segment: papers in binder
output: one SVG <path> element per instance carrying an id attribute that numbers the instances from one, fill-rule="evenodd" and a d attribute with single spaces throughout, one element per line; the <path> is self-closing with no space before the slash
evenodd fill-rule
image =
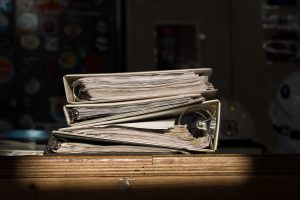
<path id="1" fill-rule="evenodd" d="M 110 102 L 116 102 L 133 100 L 158 98 L 172 96 L 184 95 L 189 96 L 202 93 L 202 92 L 213 89 L 212 84 L 208 82 L 208 76 L 200 76 L 192 72 L 173 73 L 171 74 L 151 74 L 133 75 L 121 76 L 95 77 L 87 77 L 76 80 L 72 85 L 74 98 L 78 101 L 87 101 Z"/>
<path id="2" fill-rule="evenodd" d="M 186 107 L 194 105 L 198 103 L 201 103 L 206 99 L 200 95 L 201 96 L 195 97 L 181 97 L 156 99 L 152 100 L 153 99 L 132 102 L 132 101 L 123 103 L 97 104 L 65 105 L 64 110 L 67 121 L 70 126 L 113 121 L 114 120 L 119 120 L 119 122 L 122 122 L 138 116 L 138 118 L 143 119 L 150 118 L 151 115 L 163 117 L 167 117 L 177 115 L 181 113 Z"/>
<path id="3" fill-rule="evenodd" d="M 117 154 L 122 154 L 143 153 L 157 154 L 178 153 L 182 153 L 186 154 L 186 152 L 172 149 L 157 148 L 153 147 L 140 146 L 118 145 L 109 145 L 111 146 L 103 145 L 98 145 L 100 144 L 95 145 L 91 144 L 74 142 L 67 142 L 69 143 L 63 142 L 65 143 L 60 143 L 59 148 L 57 148 L 53 149 L 53 152 L 63 154 L 108 154 L 112 153 Z"/>
<path id="4" fill-rule="evenodd" d="M 83 74 L 65 75 L 63 79 L 67 99 L 68 103 L 75 104 L 82 104 L 105 103 L 133 101 L 170 97 L 186 96 L 186 97 L 202 95 L 207 98 L 214 98 L 217 91 L 208 80 L 213 70 L 209 68 L 201 68 L 199 69 L 169 70 L 161 71 L 132 72 L 126 73 L 93 74 Z"/>
<path id="5" fill-rule="evenodd" d="M 60 137 L 66 135 L 70 138 L 62 141 L 59 148 L 55 148 L 54 152 L 64 153 L 67 149 L 72 150 L 68 153 L 76 152 L 85 147 L 87 151 L 91 151 L 89 148 L 93 149 L 94 153 L 97 150 L 102 153 L 113 149 L 115 153 L 120 152 L 124 149 L 128 150 L 137 147 L 133 152 L 147 153 L 151 151 L 158 152 L 158 148 L 163 148 L 161 153 L 165 152 L 174 153 L 183 152 L 187 153 L 192 151 L 199 152 L 206 150 L 215 148 L 217 140 L 219 108 L 218 101 L 212 101 L 203 105 L 189 108 L 184 111 L 178 118 L 165 120 L 138 122 L 115 124 L 102 125 L 82 126 L 69 128 L 65 128 L 54 131 L 54 134 L 59 134 Z M 71 141 L 74 139 L 78 139 L 86 141 L 103 143 L 107 144 L 97 148 L 95 146 L 80 146 Z M 59 150 L 62 146 L 64 150 Z M 154 147 L 156 149 L 151 149 L 150 147 Z M 148 147 L 144 149 L 141 147 Z"/>

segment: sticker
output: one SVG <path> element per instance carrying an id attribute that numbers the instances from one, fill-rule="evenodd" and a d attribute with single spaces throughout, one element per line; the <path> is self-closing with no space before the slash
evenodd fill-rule
<path id="1" fill-rule="evenodd" d="M 63 53 L 59 59 L 59 61 L 60 65 L 61 65 L 65 68 L 71 68 L 75 66 L 77 62 L 77 59 L 74 53 L 70 52 L 66 52 L 64 53 Z"/>
<path id="2" fill-rule="evenodd" d="M 12 51 L 12 45 L 10 41 L 8 40 L 10 39 L 4 38 L 0 38 L 0 54 L 10 54 Z"/>
<path id="3" fill-rule="evenodd" d="M 24 55 L 23 59 L 23 63 L 28 66 L 36 66 L 38 62 L 38 58 L 37 54 L 33 53 L 26 53 L 28 54 Z"/>
<path id="4" fill-rule="evenodd" d="M 45 14 L 53 14 L 57 15 L 62 13 L 65 9 L 68 4 L 68 1 L 56 0 L 44 0 L 38 7 L 41 12 Z"/>
<path id="5" fill-rule="evenodd" d="M 108 39 L 105 37 L 101 36 L 96 38 L 95 39 L 95 48 L 100 51 L 103 52 L 108 51 L 109 47 L 108 45 L 109 45 Z"/>
<path id="6" fill-rule="evenodd" d="M 24 13 L 20 15 L 17 20 L 17 29 L 22 32 L 33 32 L 38 30 L 38 18 L 36 14 L 30 13 Z"/>
<path id="7" fill-rule="evenodd" d="M 100 66 L 101 68 L 102 62 L 101 55 L 98 53 L 90 53 L 92 54 L 88 54 L 86 58 L 84 60 L 84 65 L 86 68 L 88 73 L 89 72 L 99 72 L 100 70 Z"/>
<path id="8" fill-rule="evenodd" d="M 41 18 L 41 30 L 43 34 L 47 35 L 56 34 L 58 29 L 57 17 L 50 15 L 48 15 Z"/>
<path id="9" fill-rule="evenodd" d="M 84 16 L 83 15 L 81 11 L 74 9 L 68 9 L 65 15 L 64 14 L 64 18 L 65 24 L 70 23 L 81 23 Z"/>
<path id="10" fill-rule="evenodd" d="M 290 96 L 291 91 L 289 90 L 291 90 L 289 86 L 290 85 L 285 84 L 281 87 L 280 91 L 280 95 L 282 98 L 283 99 L 288 99 Z"/>
<path id="11" fill-rule="evenodd" d="M 38 48 L 40 44 L 40 40 L 38 36 L 34 35 L 23 35 L 25 36 L 21 36 L 20 41 L 22 47 L 26 49 L 32 50 Z"/>
<path id="12" fill-rule="evenodd" d="M 57 51 L 59 47 L 58 40 L 58 38 L 52 37 L 46 37 L 45 40 L 45 49 L 48 51 Z"/>
<path id="13" fill-rule="evenodd" d="M 12 0 L 0 0 L 0 12 L 12 13 L 13 9 L 13 4 Z"/>
<path id="14" fill-rule="evenodd" d="M 73 2 L 70 7 L 73 9 L 79 10 L 79 11 L 83 13 L 86 13 L 90 12 L 94 10 L 94 5 L 91 4 L 93 3 L 86 1 L 81 1 L 77 2 Z"/>
<path id="15" fill-rule="evenodd" d="M 9 29 L 9 21 L 6 15 L 2 14 L 0 14 L 0 33 L 4 33 L 8 31 Z"/>
<path id="16" fill-rule="evenodd" d="M 27 82 L 24 89 L 25 89 L 26 92 L 30 94 L 35 94 L 40 90 L 41 86 L 40 81 L 35 78 L 33 78 L 28 81 Z"/>
<path id="17" fill-rule="evenodd" d="M 53 118 L 54 119 L 59 122 L 65 122 L 65 116 L 62 109 L 65 104 L 67 104 L 65 97 L 50 97 L 50 113 Z"/>
<path id="18" fill-rule="evenodd" d="M 17 0 L 16 2 L 18 11 L 25 12 L 31 11 L 34 8 L 35 4 L 35 0 Z"/>
<path id="19" fill-rule="evenodd" d="M 71 7 L 70 5 L 71 9 L 74 9 L 80 11 L 82 14 L 92 16 L 97 16 L 101 15 L 101 12 L 99 12 L 99 7 L 103 2 L 103 0 L 85 0 L 87 1 L 82 1 L 72 2 Z"/>
<path id="20" fill-rule="evenodd" d="M 0 84 L 6 83 L 11 80 L 12 77 L 14 72 L 14 67 L 11 61 L 4 57 L 0 57 Z"/>
<path id="21" fill-rule="evenodd" d="M 72 37 L 76 37 L 80 35 L 82 31 L 81 27 L 77 24 L 69 24 L 65 26 L 64 29 L 64 33 L 68 36 Z"/>
<path id="22" fill-rule="evenodd" d="M 106 34 L 108 31 L 108 26 L 107 22 L 103 21 L 99 21 L 97 22 L 96 23 L 96 28 L 97 32 L 101 33 L 102 34 Z"/>

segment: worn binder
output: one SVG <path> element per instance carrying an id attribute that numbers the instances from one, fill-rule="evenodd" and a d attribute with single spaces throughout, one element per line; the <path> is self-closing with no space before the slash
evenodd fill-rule
<path id="1" fill-rule="evenodd" d="M 49 143 L 45 153 L 63 153 L 58 151 L 62 144 L 71 143 L 81 141 L 81 143 L 89 143 L 95 145 L 102 145 L 102 150 L 97 153 L 122 153 L 122 147 L 139 147 L 138 151 L 132 151 L 132 153 L 148 153 L 152 150 L 158 153 L 161 148 L 161 153 L 196 152 L 214 152 L 217 148 L 220 119 L 220 102 L 217 100 L 210 100 L 191 107 L 187 108 L 176 118 L 154 121 L 142 121 L 127 123 L 114 124 L 96 123 L 87 125 L 63 128 L 55 131 L 53 131 L 52 138 Z M 116 147 L 113 152 L 113 150 L 113 147 L 120 146 L 118 151 Z M 147 151 L 142 149 L 142 147 L 148 147 Z"/>
<path id="2" fill-rule="evenodd" d="M 112 78 L 115 82 L 119 79 L 126 79 L 125 81 L 131 78 L 131 76 L 133 80 L 138 80 L 138 78 L 147 78 L 153 79 L 152 77 L 156 76 L 160 78 L 162 76 L 166 76 L 170 78 L 168 83 L 172 83 L 172 87 L 177 83 L 180 76 L 186 73 L 187 79 L 182 80 L 184 81 L 177 84 L 180 85 L 171 91 L 176 92 L 180 92 L 176 94 L 178 95 L 191 96 L 199 95 L 199 92 L 208 99 L 214 98 L 218 90 L 211 88 L 204 90 L 191 90 L 191 94 L 185 91 L 181 92 L 177 89 L 183 88 L 187 85 L 185 81 L 192 81 L 199 76 L 204 76 L 209 78 L 212 72 L 212 68 L 202 68 L 198 69 L 191 69 L 175 70 L 153 71 L 141 72 L 119 73 L 92 74 L 87 74 L 65 75 L 63 79 L 67 102 L 71 104 L 93 103 L 114 102 L 119 102 L 133 100 L 163 98 L 161 97 L 176 96 L 177 95 L 168 94 L 165 95 L 161 93 L 151 96 L 153 92 L 157 91 L 157 87 L 150 88 L 149 92 L 144 96 L 138 96 L 140 97 L 132 96 L 130 98 L 122 99 L 102 99 L 90 100 L 86 99 L 88 91 L 80 84 L 80 79 L 93 78 L 108 79 Z M 104 89 L 109 88 L 110 84 L 105 84 L 105 80 L 102 87 L 98 85 L 99 89 Z M 123 95 L 118 95 L 120 98 L 128 93 L 128 88 L 124 87 L 126 88 L 122 88 L 124 92 Z M 118 88 L 122 86 L 122 82 L 116 84 Z M 100 93 L 101 96 L 105 96 L 104 93 Z M 133 83 L 135 87 L 139 85 Z M 193 82 L 188 82 L 189 84 L 193 84 Z M 83 96 L 82 100 L 79 96 Z M 140 81 L 144 83 L 144 80 Z"/>
<path id="3" fill-rule="evenodd" d="M 71 104 L 67 105 L 63 108 L 67 123 L 70 126 L 75 126 L 86 125 L 96 123 L 102 124 L 109 123 L 118 123 L 135 120 L 150 119 L 157 117 L 166 117 L 177 116 L 187 108 L 203 102 L 205 100 L 201 95 L 196 97 L 177 97 L 173 99 L 180 101 L 176 102 L 169 98 L 160 98 L 163 100 L 156 101 L 157 105 L 155 105 L 148 100 L 132 101 L 119 103 L 117 102 L 112 103 L 80 104 Z"/>

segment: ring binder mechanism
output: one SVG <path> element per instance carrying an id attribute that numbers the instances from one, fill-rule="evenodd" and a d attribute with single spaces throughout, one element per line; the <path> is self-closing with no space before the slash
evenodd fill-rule
<path id="1" fill-rule="evenodd" d="M 217 147 L 220 118 L 220 102 L 214 99 L 217 91 L 208 80 L 212 70 L 208 68 L 200 69 L 177 70 L 110 74 L 65 75 L 64 82 L 67 99 L 70 104 L 64 106 L 64 111 L 69 127 L 54 130 L 45 150 L 45 154 L 121 154 L 127 153 L 134 154 L 179 153 L 214 152 Z"/>
<path id="2" fill-rule="evenodd" d="M 180 116 L 178 120 L 178 124 L 188 124 L 189 126 L 187 127 L 189 132 L 195 137 L 200 137 L 206 134 L 210 134 L 213 138 L 212 130 L 214 130 L 216 125 L 215 110 L 213 115 L 209 110 L 208 110 L 197 107 L 193 107 L 195 108 L 190 108 L 185 110 Z M 190 114 L 185 114 L 188 113 Z"/>
<path id="3" fill-rule="evenodd" d="M 90 98 L 91 98 L 88 94 L 88 93 L 87 89 L 82 86 L 78 85 L 77 86 L 73 86 L 73 94 L 76 100 L 76 101 L 87 100 Z"/>

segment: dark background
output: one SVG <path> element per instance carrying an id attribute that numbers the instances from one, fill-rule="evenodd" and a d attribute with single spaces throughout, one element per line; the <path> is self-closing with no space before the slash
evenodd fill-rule
<path id="1" fill-rule="evenodd" d="M 61 107 L 66 103 L 64 93 L 62 78 L 64 74 L 81 73 L 100 73 L 210 67 L 214 70 L 211 81 L 219 91 L 219 98 L 222 103 L 222 117 L 219 152 L 248 153 L 295 153 L 300 152 L 299 134 L 300 129 L 299 108 L 299 78 L 293 76 L 286 84 L 286 77 L 299 71 L 300 0 L 254 0 L 250 1 L 232 0 L 91 0 L 22 0 L 18 1 L 8 0 L 0 4 L 0 131 L 3 137 L 16 130 L 41 130 L 50 131 L 56 128 L 66 126 Z M 270 106 L 275 99 L 275 106 Z"/>

